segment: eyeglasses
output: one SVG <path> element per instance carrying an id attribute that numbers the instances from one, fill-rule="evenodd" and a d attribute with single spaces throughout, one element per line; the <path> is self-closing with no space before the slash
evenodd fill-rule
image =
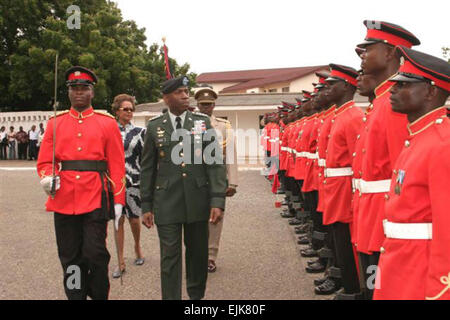
<path id="1" fill-rule="evenodd" d="M 134 112 L 134 109 L 130 108 L 119 108 L 119 110 L 126 112 Z"/>

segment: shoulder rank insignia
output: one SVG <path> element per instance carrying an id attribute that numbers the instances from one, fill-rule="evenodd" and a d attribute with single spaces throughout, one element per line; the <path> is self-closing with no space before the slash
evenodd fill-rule
<path id="1" fill-rule="evenodd" d="M 192 112 L 192 114 L 200 116 L 210 118 L 205 114 L 197 112 Z"/>
<path id="2" fill-rule="evenodd" d="M 71 110 L 63 110 L 65 111 L 61 111 L 56 114 L 56 117 L 66 114 Z M 54 115 L 51 115 L 49 119 L 54 117 Z"/>
<path id="3" fill-rule="evenodd" d="M 157 116 L 156 116 L 150 119 L 149 121 L 153 121 L 162 117 L 164 115 L 162 114 Z"/>
<path id="4" fill-rule="evenodd" d="M 105 116 L 110 117 L 110 118 L 115 119 L 114 116 L 113 116 L 109 113 L 105 111 L 94 110 L 94 113 Z"/>
<path id="5" fill-rule="evenodd" d="M 223 118 L 216 117 L 216 120 L 220 122 L 231 123 L 229 121 Z"/>

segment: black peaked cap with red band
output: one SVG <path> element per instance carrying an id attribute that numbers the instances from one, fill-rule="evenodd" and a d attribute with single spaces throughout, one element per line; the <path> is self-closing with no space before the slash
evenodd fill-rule
<path id="1" fill-rule="evenodd" d="M 359 58 L 360 57 L 361 57 L 362 54 L 366 51 L 365 48 L 364 48 L 357 46 L 355 49 L 355 51 Z"/>
<path id="2" fill-rule="evenodd" d="M 434 85 L 450 93 L 450 64 L 444 60 L 428 54 L 407 48 L 403 46 L 398 46 L 397 51 L 401 56 L 401 65 L 396 75 L 389 80 L 393 81 L 410 82 L 424 81 L 429 81 Z"/>
<path id="3" fill-rule="evenodd" d="M 66 86 L 79 85 L 95 85 L 98 81 L 97 77 L 94 72 L 84 67 L 78 66 L 74 66 L 70 68 L 65 72 Z"/>
<path id="4" fill-rule="evenodd" d="M 380 42 L 392 45 L 394 46 L 401 45 L 411 48 L 413 46 L 420 44 L 420 40 L 413 34 L 409 31 L 402 27 L 388 22 L 371 20 L 366 20 L 362 23 L 367 27 L 367 33 L 364 42 L 358 45 L 357 47 L 363 48 L 369 45 Z"/>
<path id="5" fill-rule="evenodd" d="M 325 71 L 317 71 L 319 72 L 315 72 L 315 74 L 319 79 L 318 84 L 313 87 L 319 89 L 320 89 L 326 86 L 326 82 L 325 80 L 329 77 L 330 73 Z"/>
<path id="6" fill-rule="evenodd" d="M 329 66 L 331 70 L 330 75 L 326 80 L 327 81 L 333 81 L 340 80 L 345 81 L 356 87 L 357 85 L 357 78 L 359 75 L 357 70 L 351 67 L 335 64 L 330 64 Z"/>
<path id="7" fill-rule="evenodd" d="M 303 97 L 301 101 L 303 103 L 308 102 L 312 97 L 311 92 L 310 92 L 306 90 L 302 90 Z"/>

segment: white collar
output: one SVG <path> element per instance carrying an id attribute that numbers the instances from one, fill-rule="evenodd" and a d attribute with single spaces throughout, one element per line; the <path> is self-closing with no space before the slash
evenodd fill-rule
<path id="1" fill-rule="evenodd" d="M 176 118 L 177 116 L 173 114 L 172 114 L 169 109 L 168 113 L 172 124 L 173 129 L 175 130 L 176 128 Z M 187 112 L 186 111 L 177 117 L 180 117 L 181 119 L 181 125 L 183 128 L 184 124 L 184 123 Z"/>

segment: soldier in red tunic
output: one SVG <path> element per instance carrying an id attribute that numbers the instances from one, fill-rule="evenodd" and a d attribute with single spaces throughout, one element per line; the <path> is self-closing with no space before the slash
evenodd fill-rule
<path id="1" fill-rule="evenodd" d="M 373 76 L 378 85 L 374 92 L 373 108 L 369 116 L 363 117 L 363 132 L 355 150 L 355 156 L 360 159 L 356 164 L 357 175 L 353 178 L 360 177 L 359 188 L 359 196 L 356 231 L 356 242 L 357 250 L 361 256 L 362 268 L 361 272 L 373 275 L 378 260 L 380 248 L 384 239 L 382 224 L 384 213 L 385 194 L 388 192 L 392 167 L 399 154 L 403 142 L 407 135 L 407 120 L 405 115 L 392 112 L 389 100 L 390 95 L 389 91 L 392 85 L 388 79 L 398 71 L 400 58 L 395 54 L 395 46 L 401 44 L 409 47 L 420 44 L 419 40 L 409 31 L 397 25 L 381 21 L 366 21 L 367 34 L 364 42 L 357 46 L 365 50 L 360 54 L 361 60 L 361 67 L 365 75 Z"/>
<path id="2" fill-rule="evenodd" d="M 397 74 L 391 80 L 396 84 L 392 87 L 390 101 L 394 112 L 405 114 L 408 119 L 407 129 L 408 133 L 397 161 L 393 165 L 389 191 L 386 196 L 385 207 L 384 233 L 386 237 L 382 245 L 374 295 L 374 299 L 419 299 L 423 300 L 450 299 L 450 217 L 448 208 L 450 193 L 448 186 L 450 181 L 450 120 L 447 118 L 445 104 L 450 94 L 450 66 L 447 61 L 399 45 L 397 52 L 401 54 L 403 62 Z"/>
<path id="3" fill-rule="evenodd" d="M 55 118 L 50 119 L 42 142 L 37 165 L 37 169 L 43 188 L 49 195 L 46 205 L 47 211 L 53 211 L 58 252 L 64 275 L 64 288 L 68 299 L 86 299 L 88 295 L 93 299 L 108 299 L 109 290 L 108 267 L 110 256 L 106 247 L 107 221 L 121 213 L 125 200 L 125 174 L 124 151 L 121 136 L 115 119 L 110 115 L 94 111 L 91 104 L 94 94 L 93 86 L 98 80 L 92 71 L 82 67 L 73 67 L 66 71 L 66 81 L 71 108 L 61 113 Z M 55 159 L 54 164 L 52 158 L 55 143 Z M 52 179 L 54 171 L 57 179 Z M 52 130 L 56 124 L 55 135 Z"/>
<path id="4" fill-rule="evenodd" d="M 327 92 L 329 98 L 337 105 L 332 121 L 326 156 L 326 167 L 324 171 L 324 191 L 326 202 L 323 217 L 324 224 L 331 226 L 335 248 L 336 264 L 340 269 L 342 282 L 344 289 L 342 293 L 338 294 L 337 298 L 355 298 L 355 294 L 359 292 L 359 283 L 350 234 L 352 219 L 351 203 L 352 199 L 352 156 L 361 126 L 362 110 L 355 106 L 353 99 L 356 90 L 358 73 L 354 68 L 330 63 L 331 72 L 330 77 L 326 79 L 330 86 Z"/>

